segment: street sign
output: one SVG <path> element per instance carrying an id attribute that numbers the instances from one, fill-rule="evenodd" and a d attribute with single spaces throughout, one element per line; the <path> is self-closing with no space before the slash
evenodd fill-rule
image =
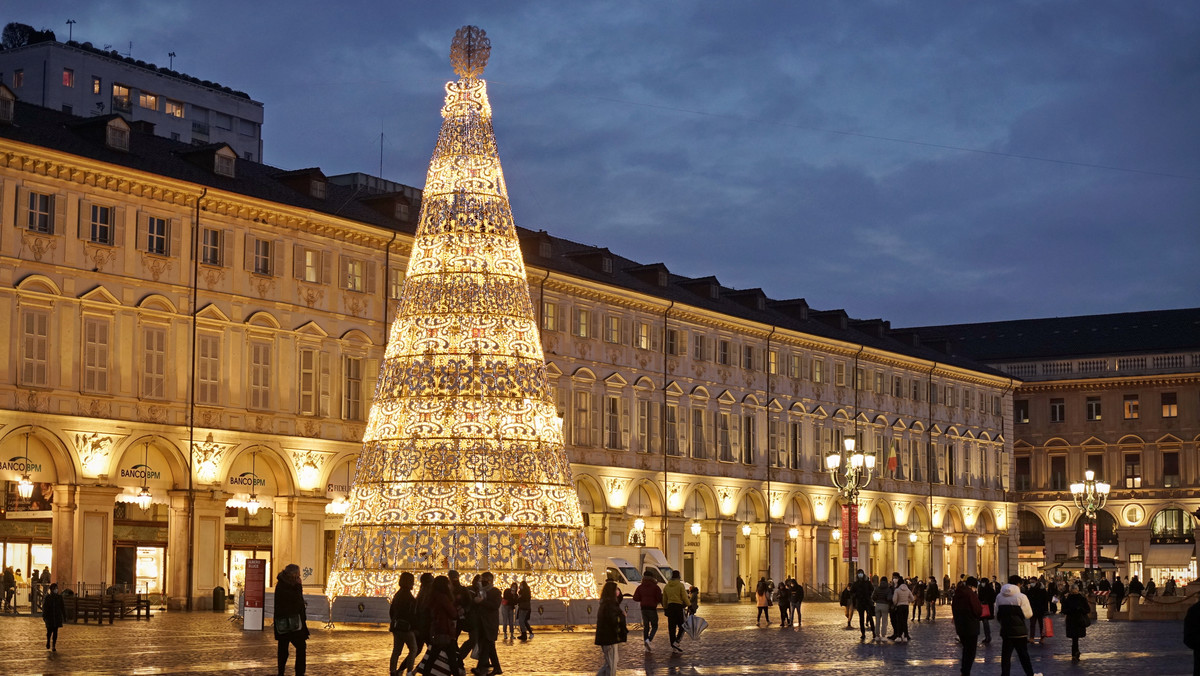
<path id="1" fill-rule="evenodd" d="M 245 599 L 243 617 L 243 630 L 262 631 L 263 627 L 266 568 L 266 561 L 262 559 L 248 559 L 245 563 Z"/>

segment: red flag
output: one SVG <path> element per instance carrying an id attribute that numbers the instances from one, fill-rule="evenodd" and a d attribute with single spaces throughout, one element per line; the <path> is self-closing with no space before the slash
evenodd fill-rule
<path id="1" fill-rule="evenodd" d="M 894 441 L 889 448 L 889 452 L 886 464 L 888 470 L 894 476 L 896 472 L 898 464 L 898 459 L 896 451 L 896 444 Z"/>

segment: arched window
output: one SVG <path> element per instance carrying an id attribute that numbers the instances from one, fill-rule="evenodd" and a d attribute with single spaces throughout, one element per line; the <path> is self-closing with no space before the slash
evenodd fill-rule
<path id="1" fill-rule="evenodd" d="M 1019 522 L 1020 546 L 1038 546 L 1040 547 L 1045 545 L 1045 537 L 1044 526 L 1041 520 L 1035 513 L 1023 509 L 1019 513 Z"/>
<path id="2" fill-rule="evenodd" d="M 1187 544 L 1195 542 L 1193 520 L 1191 515 L 1178 508 L 1170 508 L 1159 511 L 1151 521 L 1152 536 L 1151 544 Z"/>

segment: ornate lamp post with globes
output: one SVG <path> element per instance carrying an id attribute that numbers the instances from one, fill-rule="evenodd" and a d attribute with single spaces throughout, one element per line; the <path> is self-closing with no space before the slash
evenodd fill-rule
<path id="1" fill-rule="evenodd" d="M 1083 545 L 1084 545 L 1083 562 L 1084 568 L 1090 571 L 1100 567 L 1096 514 L 1106 503 L 1110 490 L 1110 484 L 1095 479 L 1095 474 L 1093 470 L 1089 469 L 1084 472 L 1084 481 L 1080 483 L 1074 483 L 1069 486 L 1074 501 L 1085 517 Z"/>
<path id="2" fill-rule="evenodd" d="M 845 530 L 843 546 L 843 551 L 849 551 L 849 556 L 845 556 L 849 574 L 847 580 L 853 582 L 855 573 L 854 568 L 857 543 L 858 493 L 869 484 L 873 476 L 876 458 L 873 453 L 864 453 L 856 448 L 856 439 L 847 437 L 844 441 L 844 449 L 833 451 L 826 456 L 826 467 L 844 505 L 841 528 Z"/>

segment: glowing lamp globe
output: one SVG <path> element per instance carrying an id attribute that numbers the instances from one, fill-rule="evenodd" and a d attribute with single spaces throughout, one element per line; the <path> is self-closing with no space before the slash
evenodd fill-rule
<path id="1" fill-rule="evenodd" d="M 18 482 L 17 491 L 21 499 L 28 499 L 32 497 L 34 486 L 28 474 L 24 474 Z"/>
<path id="2" fill-rule="evenodd" d="M 136 504 L 143 510 L 147 510 L 152 503 L 152 495 L 147 486 L 143 486 L 137 495 L 135 499 Z"/>

